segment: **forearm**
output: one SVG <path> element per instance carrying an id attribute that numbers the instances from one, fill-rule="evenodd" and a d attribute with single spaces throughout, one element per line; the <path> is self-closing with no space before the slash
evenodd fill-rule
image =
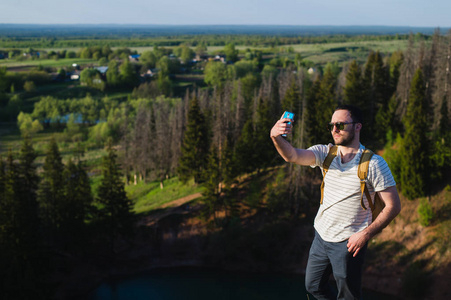
<path id="1" fill-rule="evenodd" d="M 396 187 L 389 187 L 386 191 L 380 192 L 381 199 L 385 202 L 385 206 L 377 217 L 370 226 L 365 229 L 366 235 L 367 233 L 370 239 L 389 225 L 390 222 L 399 214 L 401 210 L 401 206 L 398 194 Z"/>
<path id="2" fill-rule="evenodd" d="M 360 232 L 355 233 L 349 238 L 347 246 L 348 246 L 348 251 L 355 257 L 368 241 L 383 229 L 400 213 L 401 207 L 399 196 L 397 190 L 395 186 L 387 188 L 387 189 L 378 193 L 385 205 L 384 208 L 370 226 Z"/>
<path id="3" fill-rule="evenodd" d="M 388 207 L 386 206 L 380 213 L 377 218 L 373 221 L 371 225 L 364 230 L 368 236 L 368 240 L 374 237 L 377 233 L 381 232 L 384 228 L 388 226 L 391 221 L 399 214 L 400 210 L 400 208 L 394 207 Z"/>
<path id="4" fill-rule="evenodd" d="M 288 123 L 289 119 L 281 119 L 274 125 L 270 132 L 270 136 L 278 152 L 282 157 L 285 161 L 302 165 L 310 165 L 314 164 L 315 160 L 315 156 L 312 151 L 301 149 L 294 148 L 282 135 L 286 135 L 291 134 L 292 124 Z"/>
<path id="5" fill-rule="evenodd" d="M 272 140 L 276 149 L 282 158 L 287 162 L 294 162 L 296 155 L 296 151 L 294 147 L 287 141 L 283 137 L 279 136 L 275 136 L 277 137 L 271 137 Z"/>
<path id="6" fill-rule="evenodd" d="M 315 157 L 312 151 L 307 150 L 294 148 L 287 140 L 280 136 L 271 137 L 276 149 L 281 156 L 286 162 L 295 163 L 301 165 L 313 165 L 315 161 Z"/>

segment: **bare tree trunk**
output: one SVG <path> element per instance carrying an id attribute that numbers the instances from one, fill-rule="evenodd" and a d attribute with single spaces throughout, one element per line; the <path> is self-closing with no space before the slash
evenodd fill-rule
<path id="1" fill-rule="evenodd" d="M 415 48 L 414 44 L 413 35 L 411 34 L 409 38 L 409 44 L 407 49 L 404 53 L 404 58 L 403 63 L 401 67 L 399 81 L 397 87 L 397 94 L 399 101 L 398 107 L 396 113 L 400 120 L 404 117 L 407 108 L 407 104 L 409 97 L 410 86 L 415 70 Z"/>

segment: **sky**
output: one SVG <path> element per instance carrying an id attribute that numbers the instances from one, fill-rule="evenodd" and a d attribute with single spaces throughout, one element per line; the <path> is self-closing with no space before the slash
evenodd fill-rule
<path id="1" fill-rule="evenodd" d="M 332 0 L 178 0 L 74 0 L 70 1 L 54 0 L 41 0 L 37 1 L 23 0 L 2 0 L 0 7 L 0 23 L 31 24 L 145 24 L 168 25 L 334 25 L 338 26 L 355 25 L 373 25 L 427 27 L 451 27 L 451 0 Z"/>

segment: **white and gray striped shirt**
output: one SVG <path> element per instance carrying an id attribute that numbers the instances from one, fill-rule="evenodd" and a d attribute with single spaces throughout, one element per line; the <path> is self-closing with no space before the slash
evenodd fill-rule
<path id="1" fill-rule="evenodd" d="M 361 194 L 360 183 L 358 176 L 358 167 L 362 153 L 365 147 L 360 144 L 360 149 L 353 159 L 346 163 L 341 163 L 340 145 L 338 148 L 338 154 L 334 159 L 331 164 L 325 178 L 324 194 L 323 203 L 320 207 L 314 222 L 314 227 L 323 240 L 330 242 L 341 242 L 348 239 L 351 235 L 364 229 L 370 225 L 372 221 L 371 210 L 364 194 L 364 204 L 369 209 L 365 210 L 361 207 L 360 198 Z M 396 185 L 391 172 L 386 162 L 381 156 L 374 154 L 371 159 L 369 166 L 367 181 L 367 185 L 373 201 L 375 193 Z M 309 148 L 315 155 L 316 161 L 312 168 L 318 166 L 322 169 L 323 162 L 327 155 L 332 144 L 327 145 L 316 145 Z"/>

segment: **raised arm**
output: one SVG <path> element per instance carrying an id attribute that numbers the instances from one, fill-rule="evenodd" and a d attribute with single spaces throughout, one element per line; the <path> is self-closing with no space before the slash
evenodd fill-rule
<path id="1" fill-rule="evenodd" d="M 294 148 L 285 138 L 280 135 L 285 134 L 290 134 L 292 130 L 292 124 L 287 123 L 291 119 L 279 119 L 273 127 L 270 132 L 270 136 L 278 152 L 286 162 L 295 163 L 301 165 L 313 165 L 315 162 L 315 156 L 313 152 L 309 150 Z"/>

